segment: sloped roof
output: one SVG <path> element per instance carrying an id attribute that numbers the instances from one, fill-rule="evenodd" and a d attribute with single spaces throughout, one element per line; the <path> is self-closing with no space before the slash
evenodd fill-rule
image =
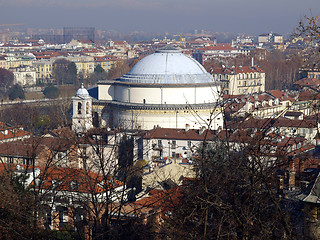
<path id="1" fill-rule="evenodd" d="M 199 134 L 199 130 L 195 129 L 190 129 L 187 131 L 184 129 L 163 128 L 156 128 L 151 130 L 146 131 L 144 135 L 143 136 L 144 139 L 166 139 L 187 140 L 192 140 L 203 141 L 204 139 L 209 140 L 214 138 L 216 133 L 210 130 L 205 130 L 203 134 Z"/>
<path id="2" fill-rule="evenodd" d="M 298 199 L 302 200 L 303 202 L 316 203 L 320 204 L 320 174 L 319 169 L 315 180 L 315 181 L 310 184 L 304 193 L 300 194 L 298 197 Z"/>

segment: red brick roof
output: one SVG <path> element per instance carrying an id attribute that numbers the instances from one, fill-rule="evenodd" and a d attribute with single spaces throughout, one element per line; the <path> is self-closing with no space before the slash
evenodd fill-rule
<path id="1" fill-rule="evenodd" d="M 316 87 L 320 85 L 320 79 L 310 78 L 305 78 L 301 79 L 295 82 L 294 84 L 296 85 L 305 86 Z"/>
<path id="2" fill-rule="evenodd" d="M 223 67 L 219 68 L 213 68 L 209 71 L 212 73 L 219 74 L 226 74 L 237 73 L 235 74 L 242 73 L 258 73 L 256 72 L 264 73 L 264 72 L 261 68 L 254 66 L 255 67 L 245 66 L 244 67 L 226 68 Z"/>
<path id="3" fill-rule="evenodd" d="M 312 100 L 320 99 L 320 95 L 319 93 L 315 93 L 308 90 L 306 91 L 300 92 L 298 98 L 299 101 L 303 101 Z"/>
<path id="4" fill-rule="evenodd" d="M 19 126 L 17 127 L 11 127 L 7 125 L 4 123 L 0 122 L 0 142 L 3 141 L 10 140 L 10 139 L 14 140 L 18 138 L 30 136 L 31 134 L 23 129 L 23 128 Z"/>

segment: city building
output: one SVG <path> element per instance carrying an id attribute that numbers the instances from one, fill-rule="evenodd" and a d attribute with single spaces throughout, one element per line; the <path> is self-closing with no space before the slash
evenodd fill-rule
<path id="1" fill-rule="evenodd" d="M 73 40 L 89 40 L 92 42 L 96 41 L 95 40 L 95 28 L 93 27 L 64 27 L 63 30 L 63 37 L 64 43 L 68 43 Z"/>
<path id="2" fill-rule="evenodd" d="M 220 81 L 222 84 L 222 89 L 225 94 L 236 95 L 257 93 L 265 91 L 265 72 L 260 68 L 256 66 L 232 67 L 231 68 L 222 66 L 224 67 L 218 68 L 212 68 L 210 71 L 216 81 Z"/>
<path id="3" fill-rule="evenodd" d="M 171 47 L 165 47 L 146 57 L 141 60 L 126 74 L 119 79 L 115 80 L 104 80 L 99 82 L 97 87 L 89 90 L 94 98 L 93 103 L 94 119 L 95 125 L 100 126 L 121 127 L 125 129 L 151 129 L 157 126 L 168 128 L 184 128 L 187 123 L 192 128 L 198 128 L 205 126 L 215 129 L 223 127 L 223 118 L 220 103 L 220 84 L 204 69 L 202 65 L 192 58 Z"/>
<path id="4" fill-rule="evenodd" d="M 33 66 L 36 70 L 36 79 L 38 83 L 53 83 L 53 66 L 54 60 L 50 59 L 42 59 L 35 61 L 33 64 Z"/>
<path id="5" fill-rule="evenodd" d="M 283 36 L 279 34 L 275 33 L 263 33 L 265 34 L 260 34 L 258 37 L 258 43 L 260 44 L 267 43 L 282 44 L 283 42 Z"/>
<path id="6" fill-rule="evenodd" d="M 13 72 L 14 76 L 14 84 L 18 84 L 22 86 L 31 86 L 36 85 L 36 72 L 35 68 L 28 66 L 21 66 L 14 68 L 10 68 L 9 70 Z"/>
<path id="7" fill-rule="evenodd" d="M 107 56 L 101 57 L 94 57 L 95 64 L 95 68 L 98 65 L 100 65 L 105 72 L 107 72 L 114 66 L 121 61 L 117 58 L 111 55 Z"/>
<path id="8" fill-rule="evenodd" d="M 219 57 L 225 58 L 228 57 L 235 57 L 240 54 L 241 54 L 241 51 L 238 49 L 233 47 L 229 44 L 220 44 L 216 46 L 207 46 L 202 48 L 196 49 L 196 50 L 193 54 L 193 58 L 195 58 L 201 64 L 212 59 Z"/>

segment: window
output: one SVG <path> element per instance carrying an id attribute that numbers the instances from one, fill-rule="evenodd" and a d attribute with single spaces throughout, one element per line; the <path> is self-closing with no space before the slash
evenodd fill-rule
<path id="1" fill-rule="evenodd" d="M 176 144 L 176 140 L 172 140 L 172 147 L 173 149 L 177 147 Z"/>
<path id="2" fill-rule="evenodd" d="M 33 159 L 27 158 L 28 159 L 24 159 L 23 161 L 25 165 L 32 165 L 33 163 Z"/>
<path id="3" fill-rule="evenodd" d="M 61 161 L 63 157 L 62 154 L 63 153 L 58 153 L 57 156 L 57 160 L 60 161 Z"/>
<path id="4" fill-rule="evenodd" d="M 162 147 L 162 140 L 158 140 L 158 146 L 159 148 Z"/>
<path id="5" fill-rule="evenodd" d="M 78 182 L 76 181 L 71 181 L 70 183 L 70 187 L 73 191 L 74 190 L 78 189 Z"/>
<path id="6" fill-rule="evenodd" d="M 79 101 L 78 106 L 78 114 L 81 114 L 81 111 L 82 105 Z"/>
<path id="7" fill-rule="evenodd" d="M 190 149 L 191 147 L 192 142 L 190 141 L 189 142 L 188 140 L 187 145 Z"/>
<path id="8" fill-rule="evenodd" d="M 86 114 L 89 114 L 89 102 L 86 102 Z"/>

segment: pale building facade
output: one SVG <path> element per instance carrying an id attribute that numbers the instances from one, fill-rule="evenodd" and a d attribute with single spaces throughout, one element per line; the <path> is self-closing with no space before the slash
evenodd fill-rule
<path id="1" fill-rule="evenodd" d="M 13 84 L 18 84 L 22 86 L 31 86 L 36 85 L 36 70 L 33 68 L 29 66 L 21 66 L 19 67 L 10 69 L 10 71 L 12 71 L 14 75 L 14 80 Z"/>
<path id="2" fill-rule="evenodd" d="M 72 99 L 73 106 L 72 125 L 72 130 L 76 132 L 77 133 L 85 132 L 92 128 L 93 127 L 92 122 L 92 99 L 89 95 L 88 91 L 84 88 L 83 83 L 81 87 L 82 88 L 79 88 L 76 94 Z"/>
<path id="3" fill-rule="evenodd" d="M 260 68 L 255 66 L 247 67 L 243 67 L 234 67 L 230 68 L 224 67 L 219 68 L 211 69 L 211 72 L 215 80 L 222 82 L 222 89 L 225 94 L 236 95 L 249 94 L 263 92 L 265 91 L 265 72 Z"/>
<path id="4" fill-rule="evenodd" d="M 101 126 L 121 127 L 125 129 L 151 129 L 157 126 L 168 128 L 184 128 L 187 123 L 192 128 L 198 128 L 202 126 L 209 126 L 213 129 L 217 129 L 223 127 L 223 121 L 220 103 L 220 86 L 218 82 L 214 81 L 211 75 L 194 59 L 182 53 L 176 49 L 168 47 L 160 50 L 144 58 L 133 67 L 129 72 L 119 79 L 112 81 L 106 80 L 98 82 L 97 93 L 97 99 L 93 101 L 93 106 L 95 121 Z"/>

